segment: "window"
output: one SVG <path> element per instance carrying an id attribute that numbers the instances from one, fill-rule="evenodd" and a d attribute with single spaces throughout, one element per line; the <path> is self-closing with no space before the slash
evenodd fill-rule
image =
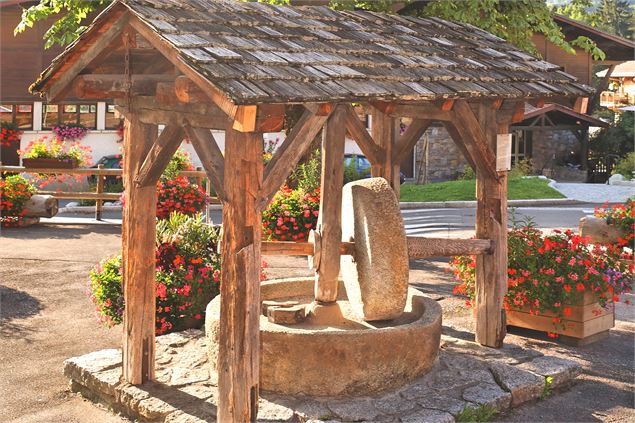
<path id="1" fill-rule="evenodd" d="M 512 133 L 512 149 L 511 160 L 513 166 L 520 161 L 531 157 L 532 137 L 532 131 L 527 131 L 517 130 Z"/>
<path id="2" fill-rule="evenodd" d="M 121 120 L 119 114 L 115 109 L 115 105 L 109 103 L 106 108 L 105 129 L 109 130 L 113 130 L 118 128 L 120 124 Z"/>
<path id="3" fill-rule="evenodd" d="M 89 129 L 96 129 L 97 117 L 97 108 L 96 104 L 74 104 L 52 105 L 46 104 L 43 108 L 43 116 L 42 125 L 43 129 L 49 129 L 53 126 L 64 124 L 80 124 Z"/>
<path id="4" fill-rule="evenodd" d="M 10 122 L 15 124 L 19 128 L 25 130 L 32 129 L 33 109 L 33 104 L 2 104 L 0 107 L 0 120 L 4 122 Z"/>

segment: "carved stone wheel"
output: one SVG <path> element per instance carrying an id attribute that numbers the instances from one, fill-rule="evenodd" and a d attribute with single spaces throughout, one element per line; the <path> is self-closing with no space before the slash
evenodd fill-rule
<path id="1" fill-rule="evenodd" d="M 342 202 L 342 241 L 355 241 L 355 256 L 343 255 L 341 259 L 341 271 L 349 299 L 355 312 L 366 321 L 389 320 L 397 318 L 403 313 L 407 297 L 409 268 L 406 236 L 398 201 L 394 192 L 384 178 L 370 178 L 349 183 L 344 186 Z"/>

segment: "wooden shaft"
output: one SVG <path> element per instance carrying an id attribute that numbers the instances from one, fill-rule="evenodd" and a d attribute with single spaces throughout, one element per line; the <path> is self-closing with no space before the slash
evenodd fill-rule
<path id="1" fill-rule="evenodd" d="M 140 384 L 154 379 L 155 341 L 155 300 L 156 296 L 155 281 L 156 186 L 137 187 L 134 183 L 134 179 L 138 173 L 143 160 L 157 135 L 157 126 L 143 124 L 130 113 L 125 121 L 124 138 L 124 182 L 126 202 L 123 212 L 122 234 L 123 286 L 125 305 L 123 324 L 123 377 L 126 382 L 133 384 Z"/>
<path id="2" fill-rule="evenodd" d="M 166 126 L 153 144 L 150 150 L 143 160 L 142 165 L 134 181 L 139 186 L 155 185 L 171 159 L 183 141 L 184 135 L 184 131 L 181 126 L 173 123 Z"/>
<path id="3" fill-rule="evenodd" d="M 101 220 L 102 216 L 103 200 L 97 198 L 95 208 L 95 220 Z M 102 175 L 97 176 L 97 180 L 96 193 L 99 195 L 103 193 L 104 185 L 104 180 L 106 178 Z M 97 168 L 101 170 L 104 167 L 103 164 L 98 164 Z"/>
<path id="4" fill-rule="evenodd" d="M 259 274 L 260 266 L 261 216 L 257 201 L 260 195 L 259 188 L 262 184 L 263 164 L 262 160 L 263 148 L 262 134 L 257 132 L 250 133 L 235 131 L 231 126 L 226 129 L 225 142 L 224 189 L 226 197 L 223 212 L 222 267 L 220 340 L 218 361 L 219 399 L 217 418 L 219 422 L 250 422 L 256 420 L 258 403 L 260 346 L 259 338 L 260 288 Z"/>
<path id="5" fill-rule="evenodd" d="M 409 258 L 444 257 L 462 255 L 484 255 L 491 254 L 495 245 L 490 239 L 454 239 L 434 238 L 407 236 L 408 254 Z"/>
<path id="6" fill-rule="evenodd" d="M 338 105 L 329 118 L 323 131 L 321 154 L 322 160 L 320 210 L 318 218 L 317 228 L 321 235 L 320 264 L 315 276 L 315 301 L 328 303 L 336 301 L 339 280 L 340 260 L 339 246 L 342 238 L 341 219 L 344 150 L 346 131 L 345 120 L 346 110 L 344 106 Z"/>
<path id="7" fill-rule="evenodd" d="M 277 241 L 263 241 L 261 246 L 262 254 L 265 255 L 280 255 L 303 256 L 310 256 L 314 254 L 314 244 L 309 242 Z M 339 248 L 340 255 L 355 255 L 355 246 L 353 242 L 341 242 Z"/>
<path id="8" fill-rule="evenodd" d="M 505 336 L 506 330 L 503 308 L 503 300 L 507 287 L 507 172 L 499 172 L 497 178 L 477 167 L 476 174 L 476 191 L 477 202 L 476 217 L 476 237 L 480 239 L 490 239 L 494 241 L 494 248 L 491 255 L 481 255 L 476 257 L 476 341 L 483 345 L 497 348 L 501 347 Z M 496 151 L 496 136 L 499 131 L 496 121 L 496 112 L 485 105 L 479 105 L 479 121 L 488 144 L 488 150 L 492 152 Z M 501 128 L 504 132 L 508 131 L 506 126 Z M 490 161 L 495 162 L 495 157 L 491 157 Z"/>

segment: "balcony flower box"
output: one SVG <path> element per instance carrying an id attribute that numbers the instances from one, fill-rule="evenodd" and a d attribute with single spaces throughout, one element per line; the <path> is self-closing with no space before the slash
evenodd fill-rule
<path id="1" fill-rule="evenodd" d="M 77 160 L 73 159 L 44 158 L 43 158 L 23 158 L 22 160 L 23 166 L 27 168 L 48 169 L 68 169 L 77 168 L 79 164 Z"/>

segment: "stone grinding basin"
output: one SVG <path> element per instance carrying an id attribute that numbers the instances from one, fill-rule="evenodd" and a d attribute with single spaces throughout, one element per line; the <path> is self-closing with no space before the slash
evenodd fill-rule
<path id="1" fill-rule="evenodd" d="M 376 322 L 364 322 L 353 316 L 346 295 L 344 284 L 340 282 L 338 302 L 347 321 L 335 326 L 314 326 L 307 322 L 294 325 L 283 325 L 269 322 L 263 314 L 260 318 L 261 345 L 260 388 L 265 391 L 294 395 L 329 396 L 341 395 L 360 396 L 401 386 L 426 373 L 435 363 L 439 350 L 442 319 L 441 306 L 414 289 L 409 288 L 404 314 L 396 320 Z M 294 300 L 309 304 L 314 296 L 314 279 L 303 278 L 272 280 L 261 283 L 261 300 Z M 220 308 L 220 295 L 207 305 L 206 328 L 210 360 L 214 369 L 217 361 Z"/>

